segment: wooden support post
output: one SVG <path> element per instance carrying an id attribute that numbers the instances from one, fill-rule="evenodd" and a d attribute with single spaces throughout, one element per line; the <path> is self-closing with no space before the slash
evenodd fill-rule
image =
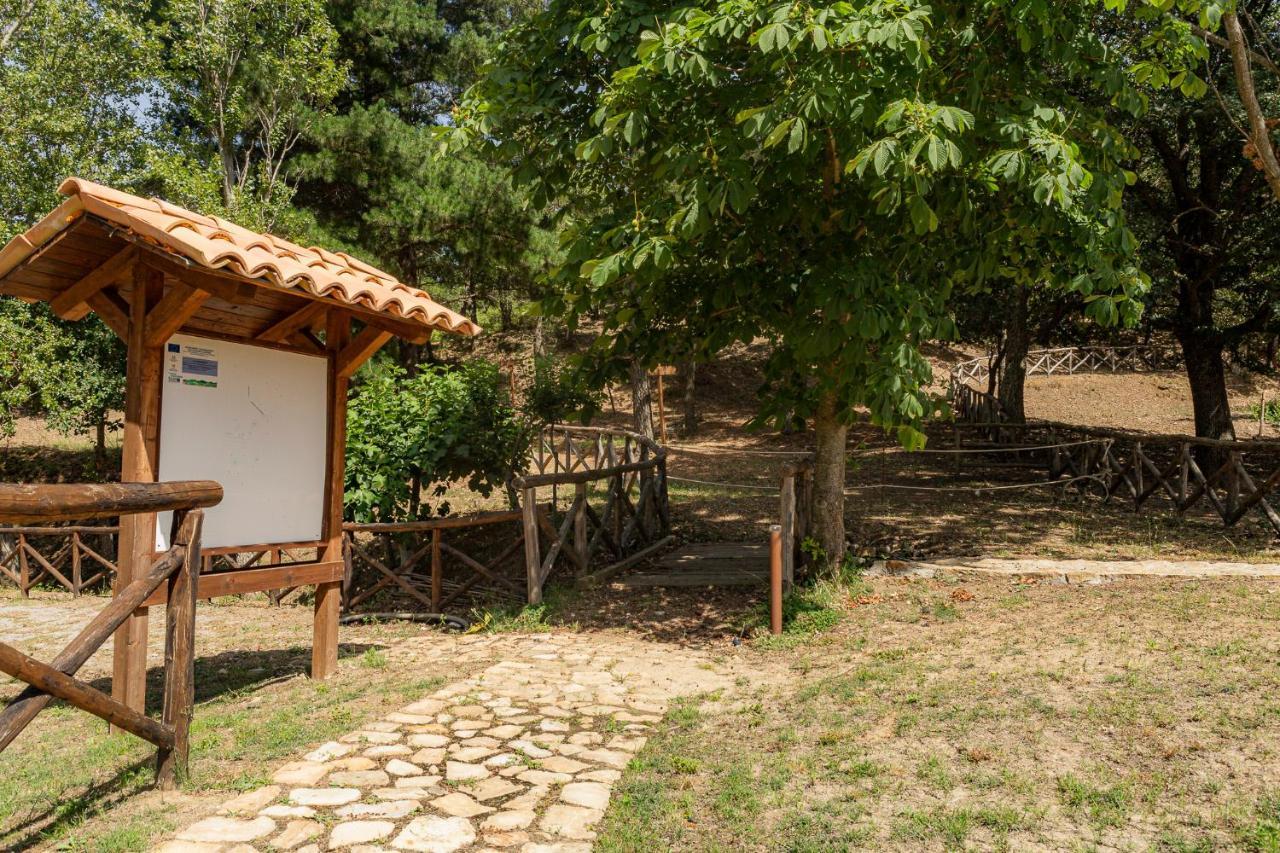
<path id="1" fill-rule="evenodd" d="M 521 503 L 524 537 L 525 558 L 527 577 L 527 600 L 530 605 L 540 604 L 542 600 L 541 559 L 540 552 L 535 488 L 524 488 L 522 492 Z"/>
<path id="2" fill-rule="evenodd" d="M 796 528 L 795 521 L 796 499 L 796 475 L 794 466 L 788 465 L 783 470 L 780 501 L 780 527 L 782 547 L 781 555 L 783 583 L 789 591 L 794 581 L 794 541 Z"/>
<path id="3" fill-rule="evenodd" d="M 584 482 L 575 484 L 575 515 L 573 533 L 573 544 L 579 558 L 577 562 L 580 574 L 585 576 L 590 557 L 587 524 L 586 505 L 588 498 L 588 484 Z"/>
<path id="4" fill-rule="evenodd" d="M 321 550 L 321 562 L 343 560 L 343 492 L 345 473 L 345 449 L 348 379 L 342 375 L 338 357 L 350 341 L 350 318 L 346 312 L 331 309 L 326 318 L 326 348 L 329 357 L 328 378 L 328 458 L 326 467 L 325 502 L 325 515 L 322 535 L 326 543 Z M 338 659 L 338 633 L 341 608 L 341 580 L 317 584 L 315 594 L 311 677 L 319 680 L 326 679 L 336 671 Z"/>
<path id="5" fill-rule="evenodd" d="M 664 370 L 659 370 L 657 374 L 657 398 L 659 415 L 660 433 L 660 440 L 664 446 L 667 442 L 667 431 L 665 415 Z"/>
<path id="6" fill-rule="evenodd" d="M 163 292 L 164 274 L 140 261 L 134 264 L 128 341 L 124 439 L 123 443 L 121 481 L 151 483 L 157 480 L 162 350 L 161 345 L 148 345 L 146 338 L 147 317 L 150 305 L 158 302 Z M 145 714 L 147 610 L 140 607 L 116 632 L 113 653 L 112 697 L 124 706 Z M 115 587 L 116 594 L 148 569 L 154 555 L 156 532 L 156 514 L 140 513 L 122 517 L 120 521 L 119 556 Z"/>
<path id="7" fill-rule="evenodd" d="M 783 620 L 782 606 L 783 598 L 783 538 L 781 525 L 771 525 L 770 530 L 770 629 L 773 636 L 782 634 Z"/>
<path id="8" fill-rule="evenodd" d="M 441 542 L 442 530 L 437 528 L 432 530 L 431 553 L 431 602 L 432 612 L 439 613 L 443 594 L 443 587 Z"/>
<path id="9" fill-rule="evenodd" d="M 189 753 L 189 734 L 194 702 L 194 652 L 197 581 L 200 563 L 200 534 L 203 514 L 199 509 L 183 514 L 175 514 L 173 541 L 185 549 L 182 564 L 169 578 L 166 612 L 165 685 L 162 722 L 175 733 L 173 749 L 159 748 L 157 755 L 157 784 L 163 791 L 175 788 L 187 776 Z"/>

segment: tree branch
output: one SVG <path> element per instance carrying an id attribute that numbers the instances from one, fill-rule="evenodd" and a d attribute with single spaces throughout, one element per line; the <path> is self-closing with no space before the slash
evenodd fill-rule
<path id="1" fill-rule="evenodd" d="M 1274 195 L 1280 200 L 1280 164 L 1271 140 L 1266 118 L 1257 97 L 1250 62 L 1250 54 L 1244 39 L 1244 34 L 1238 18 L 1233 12 L 1222 17 L 1227 32 L 1238 91 L 1248 117 L 1251 130 L 1251 140 L 1256 150 L 1261 169 Z"/>

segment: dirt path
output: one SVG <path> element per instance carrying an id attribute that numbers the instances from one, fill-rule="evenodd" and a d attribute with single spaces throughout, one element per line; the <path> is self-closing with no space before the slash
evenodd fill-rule
<path id="1" fill-rule="evenodd" d="M 702 651 L 642 641 L 624 635 L 547 633 L 534 635 L 467 636 L 404 641 L 388 651 L 389 657 L 424 664 L 488 665 L 475 676 L 455 681 L 333 741 L 319 744 L 273 771 L 272 783 L 237 797 L 156 848 L 165 853 L 247 853 L 258 849 L 333 850 L 368 844 L 385 844 L 396 850 L 449 852 L 500 846 L 530 853 L 589 851 L 615 782 L 674 698 L 730 687 L 734 666 Z"/>

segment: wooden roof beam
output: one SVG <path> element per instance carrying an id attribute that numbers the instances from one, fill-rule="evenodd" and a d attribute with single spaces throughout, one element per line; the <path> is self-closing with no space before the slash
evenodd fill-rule
<path id="1" fill-rule="evenodd" d="M 130 271 L 137 257 L 137 247 L 130 245 L 118 252 L 82 278 L 60 293 L 50 301 L 51 308 L 55 314 L 63 319 L 72 321 L 82 319 L 91 309 L 88 299 L 118 281 Z"/>
<path id="2" fill-rule="evenodd" d="M 104 289 L 88 297 L 87 302 L 90 307 L 109 328 L 120 338 L 127 341 L 129 325 L 129 308 L 116 295 Z"/>
<path id="3" fill-rule="evenodd" d="M 394 336 L 392 332 L 367 324 L 360 333 L 338 352 L 336 359 L 336 369 L 339 378 L 348 379 L 379 349 Z"/>
<path id="4" fill-rule="evenodd" d="M 196 312 L 211 295 L 208 291 L 191 287 L 181 282 L 175 283 L 157 305 L 150 311 L 146 319 L 145 344 L 149 347 L 160 346 L 182 327 Z"/>
<path id="5" fill-rule="evenodd" d="M 270 342 L 281 342 L 287 340 L 293 335 L 310 326 L 324 315 L 329 306 L 322 302 L 316 301 L 310 301 L 305 305 L 282 319 L 256 336 L 255 340 Z"/>

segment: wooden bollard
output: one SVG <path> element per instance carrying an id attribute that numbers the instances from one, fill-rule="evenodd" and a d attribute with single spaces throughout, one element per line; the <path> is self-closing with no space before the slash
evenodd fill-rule
<path id="1" fill-rule="evenodd" d="M 783 614 L 783 592 L 782 531 L 781 525 L 771 525 L 770 530 L 770 629 L 773 636 L 782 634 Z"/>

